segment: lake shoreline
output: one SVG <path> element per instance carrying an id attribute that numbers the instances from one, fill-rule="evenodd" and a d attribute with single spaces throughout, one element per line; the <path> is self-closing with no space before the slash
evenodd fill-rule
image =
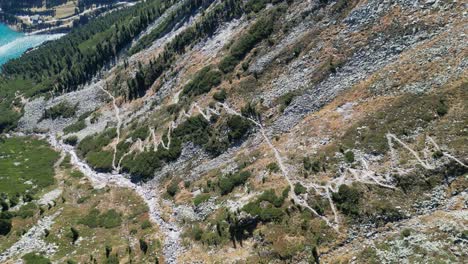
<path id="1" fill-rule="evenodd" d="M 5 65 L 9 60 L 20 58 L 24 54 L 31 50 L 36 48 L 40 46 L 44 43 L 58 39 L 64 36 L 66 34 L 46 34 L 42 32 L 39 34 L 30 34 L 15 30 L 16 28 L 11 25 L 4 23 L 0 23 L 0 35 L 3 37 L 0 41 L 0 66 Z"/>

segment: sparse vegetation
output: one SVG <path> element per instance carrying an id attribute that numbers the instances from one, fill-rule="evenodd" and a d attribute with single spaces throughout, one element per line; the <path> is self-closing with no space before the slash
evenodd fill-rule
<path id="1" fill-rule="evenodd" d="M 183 94 L 187 95 L 194 96 L 200 95 L 208 92 L 214 87 L 220 84 L 222 76 L 221 71 L 215 70 L 211 66 L 207 66 L 198 72 L 195 76 L 192 81 L 191 81 L 184 87 Z"/>
<path id="2" fill-rule="evenodd" d="M 351 186 L 343 185 L 342 184 L 339 188 L 337 193 L 333 193 L 332 197 L 335 202 L 336 202 L 338 209 L 339 209 L 345 214 L 350 216 L 359 214 L 360 199 L 361 195 L 357 189 Z"/>
<path id="3" fill-rule="evenodd" d="M 197 206 L 209 200 L 211 196 L 210 194 L 205 194 L 203 193 L 198 195 L 193 199 L 193 203 L 196 207 Z"/>
<path id="4" fill-rule="evenodd" d="M 64 139 L 64 143 L 70 145 L 74 146 L 76 145 L 78 141 L 78 137 L 76 136 L 70 136 Z"/>
<path id="5" fill-rule="evenodd" d="M 99 212 L 100 211 L 96 209 L 92 209 L 88 214 L 88 215 L 81 219 L 79 222 L 80 223 L 87 226 L 91 228 L 96 228 L 100 227 L 108 229 L 118 227 L 121 225 L 122 221 L 121 216 L 118 212 L 113 209 L 111 209 L 103 213 Z"/>
<path id="6" fill-rule="evenodd" d="M 79 132 L 85 128 L 86 128 L 86 124 L 85 120 L 80 120 L 64 128 L 63 132 L 66 134 Z"/>
<path id="7" fill-rule="evenodd" d="M 243 171 L 232 174 L 225 175 L 220 177 L 218 181 L 218 186 L 222 195 L 225 195 L 231 192 L 236 187 L 244 184 L 251 175 L 252 174 L 248 171 Z"/>
<path id="8" fill-rule="evenodd" d="M 23 256 L 24 263 L 27 264 L 50 264 L 52 263 L 49 259 L 42 255 L 35 253 L 28 253 Z"/>
<path id="9" fill-rule="evenodd" d="M 75 116 L 78 106 L 78 104 L 72 105 L 68 102 L 64 101 L 56 105 L 45 110 L 43 117 L 43 118 L 48 119 L 56 119 L 60 117 L 65 118 L 69 118 Z"/>

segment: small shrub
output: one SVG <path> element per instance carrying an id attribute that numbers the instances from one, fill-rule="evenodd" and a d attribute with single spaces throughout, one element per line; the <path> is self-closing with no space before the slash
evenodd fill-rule
<path id="1" fill-rule="evenodd" d="M 178 182 L 174 180 L 168 185 L 166 192 L 172 197 L 174 197 L 177 193 L 179 191 Z"/>
<path id="2" fill-rule="evenodd" d="M 226 100 L 227 96 L 226 90 L 224 89 L 222 89 L 218 92 L 217 92 L 213 95 L 213 99 L 217 100 L 215 101 L 224 102 Z"/>
<path id="3" fill-rule="evenodd" d="M 193 201 L 194 205 L 197 206 L 209 200 L 211 196 L 209 195 L 211 194 L 200 194 L 196 196 Z"/>
<path id="4" fill-rule="evenodd" d="M 108 151 L 101 151 L 97 152 L 91 151 L 93 152 L 89 152 L 86 156 L 86 160 L 92 168 L 99 172 L 111 172 L 113 168 L 112 167 L 113 153 L 112 153 Z"/>
<path id="5" fill-rule="evenodd" d="M 134 140 L 138 139 L 143 140 L 145 140 L 149 135 L 149 131 L 148 127 L 142 127 L 135 129 L 130 135 L 130 137 Z"/>
<path id="6" fill-rule="evenodd" d="M 244 184 L 251 175 L 251 173 L 247 171 L 244 171 L 233 174 L 229 174 L 221 177 L 218 182 L 218 185 L 220 189 L 221 195 L 225 195 L 231 192 L 237 186 Z"/>
<path id="7" fill-rule="evenodd" d="M 112 247 L 110 245 L 106 245 L 105 248 L 106 259 L 107 258 L 109 258 L 110 254 L 112 251 Z"/>
<path id="8" fill-rule="evenodd" d="M 191 183 L 189 180 L 185 180 L 184 183 L 184 188 L 187 189 L 190 187 Z"/>
<path id="9" fill-rule="evenodd" d="M 79 237 L 79 233 L 78 230 L 73 227 L 70 228 L 71 239 L 72 237 L 72 242 L 73 244 L 77 241 Z"/>
<path id="10" fill-rule="evenodd" d="M 439 150 L 438 150 L 434 152 L 432 156 L 433 156 L 434 159 L 441 159 L 439 158 L 443 157 L 443 152 Z"/>
<path id="11" fill-rule="evenodd" d="M 246 119 L 236 115 L 232 115 L 234 116 L 230 116 L 227 122 L 228 127 L 230 131 L 229 131 L 228 135 L 229 139 L 231 142 L 242 139 L 245 134 L 250 130 L 251 126 L 252 126 L 250 121 Z"/>
<path id="12" fill-rule="evenodd" d="M 152 227 L 152 226 L 151 222 L 148 220 L 144 220 L 141 225 L 141 229 L 144 229 L 142 230 L 147 229 Z"/>
<path id="13" fill-rule="evenodd" d="M 199 226 L 200 225 L 195 225 L 189 230 L 188 235 L 190 237 L 196 241 L 200 241 L 202 239 L 203 231 Z"/>
<path id="14" fill-rule="evenodd" d="M 49 108 L 45 110 L 43 117 L 43 118 L 48 119 L 48 118 L 52 119 L 56 119 L 60 117 L 67 118 L 73 117 L 75 115 L 77 108 L 78 104 L 74 105 L 72 105 L 68 102 L 64 101 L 56 105 Z"/>
<path id="15" fill-rule="evenodd" d="M 221 83 L 222 74 L 219 70 L 214 70 L 211 66 L 207 66 L 199 71 L 195 76 L 193 80 L 186 85 L 183 90 L 183 94 L 188 95 L 195 96 L 203 94 L 208 92 L 214 87 L 215 87 Z"/>
<path id="16" fill-rule="evenodd" d="M 77 170 L 73 170 L 70 174 L 70 176 L 77 179 L 81 179 L 82 178 L 86 176 L 82 173 L 83 172 Z"/>
<path id="17" fill-rule="evenodd" d="M 355 157 L 353 151 L 349 150 L 347 151 L 346 151 L 344 155 L 346 162 L 351 163 L 353 163 L 355 161 Z"/>
<path id="18" fill-rule="evenodd" d="M 219 64 L 218 67 L 223 73 L 228 73 L 233 71 L 238 63 L 240 62 L 240 60 L 231 55 L 228 55 L 224 57 Z"/>
<path id="19" fill-rule="evenodd" d="M 448 106 L 446 104 L 445 100 L 441 99 L 440 98 L 438 105 L 437 103 L 436 111 L 437 115 L 441 117 L 446 115 L 448 112 Z"/>
<path id="20" fill-rule="evenodd" d="M 409 237 L 411 235 L 411 231 L 413 230 L 407 228 L 405 229 L 403 229 L 400 234 L 400 235 L 402 238 Z"/>
<path id="21" fill-rule="evenodd" d="M 101 226 L 107 229 L 108 229 L 120 226 L 122 222 L 121 217 L 122 216 L 113 209 L 112 209 L 110 210 L 109 210 L 103 214 L 100 215 L 99 224 Z"/>
<path id="22" fill-rule="evenodd" d="M 64 128 L 63 132 L 66 134 L 75 133 L 80 131 L 86 128 L 86 124 L 85 120 L 80 120 Z"/>
<path id="23" fill-rule="evenodd" d="M 139 239 L 140 250 L 145 254 L 146 254 L 148 250 L 148 246 L 147 242 L 143 239 Z"/>
<path id="24" fill-rule="evenodd" d="M 295 93 L 291 92 L 289 92 L 279 98 L 280 107 L 280 111 L 281 113 L 291 104 L 293 100 L 296 95 Z"/>
<path id="25" fill-rule="evenodd" d="M 76 145 L 78 141 L 78 137 L 76 136 L 72 136 L 68 137 L 64 139 L 64 143 L 70 145 L 74 146 Z"/>
<path id="26" fill-rule="evenodd" d="M 24 260 L 25 264 L 48 264 L 52 263 L 49 259 L 42 255 L 40 255 L 36 253 L 27 253 L 21 258 Z"/>
<path id="27" fill-rule="evenodd" d="M 279 172 L 280 170 L 280 169 L 277 163 L 276 162 L 272 162 L 268 164 L 267 167 L 268 171 L 275 173 Z"/>
<path id="28" fill-rule="evenodd" d="M 298 182 L 298 183 L 295 184 L 294 189 L 294 193 L 297 195 L 303 194 L 307 192 L 307 190 L 303 185 Z"/>
<path id="29" fill-rule="evenodd" d="M 319 160 L 312 160 L 308 157 L 304 157 L 303 162 L 303 166 L 306 171 L 310 171 L 316 173 L 320 172 L 321 168 L 321 165 Z"/>
<path id="30" fill-rule="evenodd" d="M 0 235 L 6 236 L 11 231 L 12 227 L 11 219 L 0 219 Z"/>
<path id="31" fill-rule="evenodd" d="M 339 208 L 344 214 L 349 215 L 359 215 L 360 194 L 358 190 L 353 187 L 350 187 L 346 185 L 341 185 L 337 193 L 333 193 L 332 196 L 333 200 L 337 203 L 338 210 Z"/>
<path id="32" fill-rule="evenodd" d="M 92 209 L 88 214 L 88 215 L 83 218 L 78 222 L 91 228 L 103 227 L 104 228 L 108 229 L 120 226 L 122 222 L 121 217 L 122 216 L 113 209 L 109 210 L 106 212 L 102 214 L 96 209 Z"/>

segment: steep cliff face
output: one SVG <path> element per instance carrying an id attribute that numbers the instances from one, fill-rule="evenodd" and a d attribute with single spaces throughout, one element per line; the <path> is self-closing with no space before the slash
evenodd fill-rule
<path id="1" fill-rule="evenodd" d="M 461 1 L 376 0 L 350 1 L 302 0 L 280 1 L 254 0 L 248 1 L 221 0 L 205 2 L 195 10 L 183 13 L 184 1 L 175 4 L 138 36 L 125 54 L 82 89 L 50 98 L 32 98 L 25 104 L 18 130 L 22 132 L 41 132 L 49 135 L 57 148 L 77 156 L 72 161 L 94 180 L 135 189 L 148 203 L 152 217 L 165 236 L 163 254 L 167 263 L 267 262 L 386 263 L 458 262 L 466 258 L 466 205 L 468 136 L 467 37 L 466 4 Z M 62 112 L 73 107 L 73 115 L 54 117 L 44 113 Z M 78 142 L 74 148 L 63 143 L 72 138 Z"/>

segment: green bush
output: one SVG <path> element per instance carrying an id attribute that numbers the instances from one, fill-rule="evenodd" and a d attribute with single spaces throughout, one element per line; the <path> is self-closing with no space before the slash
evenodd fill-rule
<path id="1" fill-rule="evenodd" d="M 231 142 L 242 139 L 244 136 L 250 129 L 252 125 L 250 121 L 242 117 L 235 115 L 233 115 L 228 118 L 227 125 L 229 129 L 228 137 Z"/>
<path id="2" fill-rule="evenodd" d="M 0 104 L 0 133 L 6 132 L 7 131 L 16 127 L 17 123 L 21 116 L 21 114 L 14 111 Z"/>
<path id="3" fill-rule="evenodd" d="M 174 197 L 177 193 L 179 191 L 178 182 L 174 180 L 168 185 L 166 192 L 171 196 Z"/>
<path id="4" fill-rule="evenodd" d="M 145 254 L 147 253 L 148 249 L 148 243 L 143 239 L 139 239 L 140 250 Z"/>
<path id="5" fill-rule="evenodd" d="M 77 147 L 81 155 L 86 156 L 86 154 L 92 151 L 98 152 L 99 151 L 105 146 L 107 146 L 112 140 L 112 139 L 116 137 L 117 133 L 115 128 L 109 128 L 102 133 L 100 134 L 96 134 L 88 136 L 81 140 Z"/>
<path id="6" fill-rule="evenodd" d="M 100 221 L 99 225 L 104 228 L 108 229 L 120 226 L 122 222 L 121 217 L 121 215 L 113 209 L 112 209 L 110 210 L 109 210 L 103 214 L 100 215 Z"/>
<path id="7" fill-rule="evenodd" d="M 27 253 L 21 258 L 24 260 L 25 264 L 50 264 L 52 263 L 49 259 L 42 255 L 40 255 L 36 253 Z"/>
<path id="8" fill-rule="evenodd" d="M 226 90 L 224 89 L 222 89 L 218 92 L 217 92 L 213 95 L 213 99 L 217 100 L 215 101 L 224 102 L 226 100 L 227 96 Z"/>
<path id="9" fill-rule="evenodd" d="M 211 65 L 202 69 L 195 75 L 194 79 L 185 86 L 183 90 L 183 94 L 188 95 L 195 96 L 203 94 L 208 92 L 214 87 L 215 87 L 221 83 L 222 75 L 220 71 L 212 69 Z"/>
<path id="10" fill-rule="evenodd" d="M 0 219 L 0 235 L 6 236 L 10 231 L 11 231 L 12 227 L 11 219 Z"/>
<path id="11" fill-rule="evenodd" d="M 198 224 L 195 224 L 194 226 L 190 228 L 186 234 L 188 236 L 194 240 L 196 241 L 200 241 L 202 238 L 204 232 L 203 231 Z"/>
<path id="12" fill-rule="evenodd" d="M 86 176 L 80 171 L 78 170 L 73 170 L 70 174 L 70 176 L 77 179 L 81 179 L 82 178 Z"/>
<path id="13" fill-rule="evenodd" d="M 93 169 L 99 172 L 111 172 L 113 168 L 112 167 L 113 153 L 112 153 L 108 151 L 103 151 L 97 152 L 91 151 L 93 152 L 89 152 L 86 156 L 86 160 Z"/>
<path id="14" fill-rule="evenodd" d="M 70 230 L 70 235 L 72 239 L 72 243 L 74 244 L 78 239 L 80 235 L 79 234 L 78 230 L 73 227 L 71 227 Z"/>
<path id="15" fill-rule="evenodd" d="M 293 100 L 296 95 L 297 94 L 293 92 L 289 92 L 279 98 L 280 108 L 280 112 L 284 112 L 285 109 L 291 104 Z"/>
<path id="16" fill-rule="evenodd" d="M 149 135 L 149 131 L 148 127 L 140 127 L 136 129 L 130 134 L 130 137 L 134 140 L 138 139 L 143 140 L 145 140 Z"/>
<path id="17" fill-rule="evenodd" d="M 283 191 L 282 196 L 280 196 L 278 197 L 273 189 L 272 189 L 265 191 L 258 197 L 257 202 L 258 203 L 265 201 L 266 201 L 275 206 L 276 207 L 281 207 L 283 204 L 287 196 L 289 191 L 289 187 Z"/>
<path id="18" fill-rule="evenodd" d="M 316 173 L 320 172 L 321 168 L 321 165 L 319 160 L 312 160 L 308 157 L 304 157 L 303 162 L 303 166 L 306 171 L 310 171 Z"/>
<path id="19" fill-rule="evenodd" d="M 79 104 L 72 105 L 68 102 L 64 101 L 56 105 L 45 110 L 43 117 L 43 118 L 48 119 L 56 119 L 60 117 L 67 118 L 73 117 L 76 113 L 77 108 Z"/>
<path id="20" fill-rule="evenodd" d="M 221 71 L 225 73 L 228 73 L 234 70 L 236 66 L 247 54 L 258 43 L 269 36 L 273 31 L 273 27 L 274 15 L 267 15 L 262 17 L 254 24 L 249 28 L 248 32 L 235 41 L 231 47 L 228 55 L 225 56 L 221 61 L 218 66 Z M 254 5 L 256 9 L 262 5 Z"/>
<path id="21" fill-rule="evenodd" d="M 16 215 L 24 219 L 28 218 L 33 217 L 35 213 L 38 208 L 36 204 L 31 202 L 28 202 L 28 203 L 22 206 L 16 213 Z"/>
<path id="22" fill-rule="evenodd" d="M 344 155 L 346 162 L 351 163 L 353 163 L 355 161 L 355 157 L 353 151 L 349 150 L 347 151 L 346 151 Z"/>
<path id="23" fill-rule="evenodd" d="M 76 145 L 78 141 L 78 137 L 76 136 L 72 136 L 68 137 L 64 139 L 64 143 L 70 145 L 74 146 Z"/>
<path id="24" fill-rule="evenodd" d="M 268 205 L 268 206 L 264 208 L 260 207 L 260 205 L 258 201 L 256 202 L 251 202 L 245 205 L 242 209 L 242 210 L 251 215 L 254 216 L 258 217 L 261 221 L 266 222 L 276 221 L 280 221 L 284 215 L 284 211 L 279 208 L 273 207 L 272 205 Z"/>
<path id="25" fill-rule="evenodd" d="M 408 228 L 403 229 L 400 233 L 400 235 L 402 238 L 409 237 L 411 234 L 412 230 Z"/>
<path id="26" fill-rule="evenodd" d="M 448 112 L 448 107 L 445 101 L 446 100 L 440 99 L 438 105 L 437 103 L 436 112 L 439 116 L 443 116 L 447 114 Z"/>
<path id="27" fill-rule="evenodd" d="M 332 196 L 333 200 L 337 203 L 338 210 L 339 208 L 344 214 L 349 215 L 359 215 L 360 197 L 361 196 L 358 190 L 353 187 L 350 187 L 346 185 L 341 185 L 337 193 L 333 193 Z"/>
<path id="28" fill-rule="evenodd" d="M 242 171 L 234 174 L 230 174 L 220 177 L 218 184 L 220 191 L 222 195 L 225 195 L 231 192 L 237 186 L 244 184 L 251 175 L 252 174 L 248 171 Z"/>
<path id="29" fill-rule="evenodd" d="M 85 120 L 80 120 L 64 128 L 63 132 L 66 134 L 79 132 L 85 128 L 86 128 L 86 124 Z"/>
<path id="30" fill-rule="evenodd" d="M 83 218 L 78 222 L 91 228 L 93 228 L 102 227 L 108 229 L 114 228 L 120 226 L 122 222 L 121 215 L 113 209 L 111 209 L 102 214 L 96 209 L 92 209 L 88 214 L 88 215 Z"/>
<path id="31" fill-rule="evenodd" d="M 294 187 L 294 193 L 297 195 L 303 194 L 307 192 L 307 190 L 303 185 L 298 182 L 297 182 Z"/>
<path id="32" fill-rule="evenodd" d="M 107 258 L 105 263 L 108 264 L 119 264 L 120 262 L 117 254 L 112 254 L 114 255 L 111 255 Z"/>
<path id="33" fill-rule="evenodd" d="M 141 229 L 147 229 L 152 227 L 152 225 L 150 221 L 148 220 L 144 220 L 141 225 Z"/>
<path id="34" fill-rule="evenodd" d="M 250 13 L 252 12 L 257 13 L 266 7 L 267 3 L 269 3 L 272 1 L 270 0 L 250 0 L 252 1 L 248 1 L 245 5 L 245 8 L 246 12 Z"/>
<path id="35" fill-rule="evenodd" d="M 197 206 L 209 200 L 211 196 L 209 195 L 211 194 L 203 194 L 203 193 L 198 195 L 194 198 L 193 203 L 196 207 Z"/>
<path id="36" fill-rule="evenodd" d="M 276 162 L 272 162 L 268 164 L 267 167 L 268 171 L 275 173 L 279 172 L 280 170 L 280 168 Z"/>
<path id="37" fill-rule="evenodd" d="M 240 60 L 231 55 L 228 55 L 224 57 L 219 64 L 218 67 L 223 73 L 228 73 L 233 71 L 238 63 L 240 62 Z"/>

